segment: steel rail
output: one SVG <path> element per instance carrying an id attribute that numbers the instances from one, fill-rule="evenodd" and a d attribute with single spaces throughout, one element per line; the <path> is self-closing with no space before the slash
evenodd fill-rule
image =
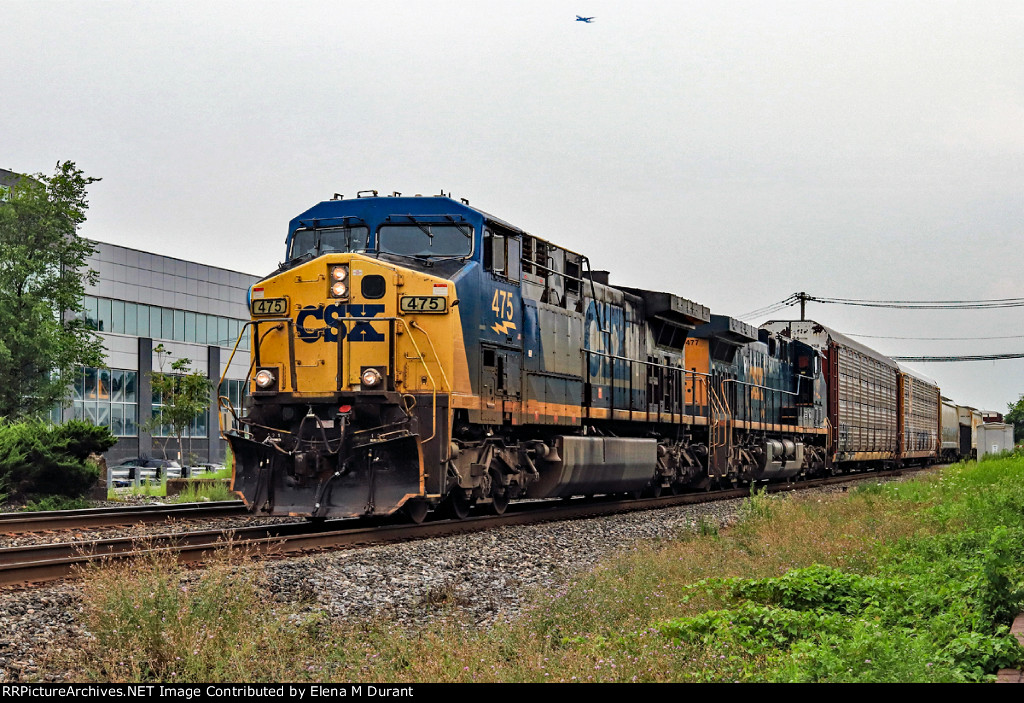
<path id="1" fill-rule="evenodd" d="M 14 534 L 91 527 L 98 527 L 160 522 L 169 519 L 197 519 L 247 514 L 243 502 L 235 500 L 204 503 L 191 503 L 124 506 L 101 508 L 53 511 L 0 513 L 0 534 Z"/>

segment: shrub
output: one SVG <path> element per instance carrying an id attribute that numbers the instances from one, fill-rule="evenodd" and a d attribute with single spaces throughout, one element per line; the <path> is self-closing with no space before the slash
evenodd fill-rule
<path id="1" fill-rule="evenodd" d="M 73 420 L 61 425 L 53 426 L 38 420 L 26 420 L 15 423 L 0 424 L 0 483 L 15 496 L 48 495 L 81 496 L 95 484 L 99 477 L 99 468 L 86 461 L 90 454 L 103 452 L 117 442 L 106 427 L 98 427 L 82 421 Z"/>

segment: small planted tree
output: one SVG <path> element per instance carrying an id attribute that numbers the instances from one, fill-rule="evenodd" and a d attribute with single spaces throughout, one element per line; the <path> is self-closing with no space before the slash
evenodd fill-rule
<path id="1" fill-rule="evenodd" d="M 162 425 L 169 426 L 173 436 L 177 439 L 179 450 L 184 451 L 184 436 L 197 417 L 208 409 L 211 385 L 209 380 L 200 372 L 191 369 L 191 359 L 181 358 L 170 363 L 170 373 L 164 372 L 164 360 L 172 353 L 159 343 L 153 350 L 158 354 L 160 371 L 152 374 L 151 379 L 153 393 L 161 397 L 162 407 L 159 414 L 154 415 L 144 426 L 149 431 Z M 167 439 L 162 447 L 165 460 L 167 457 Z M 191 435 L 189 434 L 188 454 L 191 454 Z"/>

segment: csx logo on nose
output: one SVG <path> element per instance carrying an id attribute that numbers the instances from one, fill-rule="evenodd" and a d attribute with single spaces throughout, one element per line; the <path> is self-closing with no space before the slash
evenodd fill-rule
<path id="1" fill-rule="evenodd" d="M 353 328 L 349 331 L 346 324 L 341 318 L 372 318 L 384 311 L 385 305 L 342 304 L 338 303 L 322 307 L 308 306 L 301 309 L 296 319 L 296 325 L 299 338 L 305 342 L 311 343 L 321 338 L 328 342 L 340 341 L 347 336 L 350 342 L 375 341 L 385 341 L 385 335 L 373 329 L 369 322 L 349 321 Z M 323 321 L 326 326 L 312 328 L 306 327 L 306 321 L 310 318 Z"/>

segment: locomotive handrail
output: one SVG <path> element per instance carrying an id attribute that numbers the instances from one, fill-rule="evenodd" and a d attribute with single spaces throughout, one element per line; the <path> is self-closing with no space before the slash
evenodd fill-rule
<path id="1" fill-rule="evenodd" d="M 567 273 L 545 266 L 534 261 L 530 261 L 530 265 L 538 269 L 542 269 L 548 273 L 581 283 L 587 282 L 588 278 L 573 276 Z M 580 258 L 586 258 L 585 256 Z"/>
<path id="2" fill-rule="evenodd" d="M 440 358 L 436 351 L 436 349 L 428 332 L 413 320 L 407 327 L 418 330 L 423 333 L 427 340 L 435 357 L 435 360 L 438 365 L 441 376 L 445 386 L 447 388 L 447 392 L 451 393 L 453 390 L 451 384 L 447 378 L 444 368 L 440 361 Z"/>
<path id="3" fill-rule="evenodd" d="M 292 324 L 291 318 L 282 317 L 278 318 L 263 318 L 259 320 L 252 320 L 244 322 L 228 360 L 224 367 L 218 383 L 218 390 L 222 385 L 247 328 L 252 325 L 256 334 L 256 343 L 252 353 L 249 370 L 245 380 L 247 384 L 251 377 L 253 368 L 257 365 L 259 358 L 259 351 L 263 339 L 258 336 L 258 326 L 263 323 L 270 322 L 285 323 L 290 328 Z M 295 377 L 293 361 L 294 355 L 294 349 L 291 335 L 289 335 L 289 358 L 293 390 L 295 385 Z M 218 426 L 222 437 L 224 436 L 223 415 L 218 412 Z M 218 392 L 218 409 L 222 408 L 221 399 Z M 264 336 L 275 329 L 281 329 L 275 326 L 266 332 Z M 233 411 L 232 413 L 237 419 L 237 415 Z"/>
<path id="4" fill-rule="evenodd" d="M 797 396 L 799 392 L 793 392 L 782 389 L 773 388 L 765 385 L 748 382 L 735 379 L 728 378 L 722 380 L 723 392 L 726 383 L 731 383 L 776 393 L 780 393 L 793 396 Z M 752 398 L 749 393 L 746 399 L 748 402 L 747 408 L 749 421 L 751 416 L 749 402 Z M 763 423 L 772 425 L 773 431 L 781 431 L 781 429 L 774 426 L 781 424 L 780 423 L 770 422 L 772 423 Z M 761 402 L 767 404 L 767 400 L 761 398 Z M 771 410 L 775 411 L 774 404 Z"/>
<path id="5" fill-rule="evenodd" d="M 610 334 L 610 330 L 605 329 L 604 323 L 602 319 L 600 301 L 598 301 L 596 294 L 596 290 L 593 278 L 593 270 L 589 261 L 589 257 L 581 256 L 581 267 L 584 262 L 587 268 L 590 273 L 589 280 L 591 291 L 591 298 L 595 304 L 595 313 L 599 331 L 606 334 Z"/>
<path id="6" fill-rule="evenodd" d="M 432 393 L 432 432 L 429 438 L 421 440 L 422 444 L 428 442 L 436 436 L 437 383 L 427 364 L 426 358 L 413 338 L 412 329 L 417 329 L 423 333 L 431 347 L 446 387 L 450 394 L 451 387 L 430 336 L 424 329 L 413 322 L 412 326 L 401 317 L 381 317 L 372 319 L 376 322 L 400 323 L 410 332 L 408 338 L 424 368 L 431 385 Z M 221 375 L 219 383 L 222 384 L 230 367 L 246 329 L 252 325 L 257 332 L 260 324 L 271 322 L 286 323 L 290 329 L 293 323 L 291 318 L 265 318 L 245 322 L 236 341 L 228 360 Z M 294 362 L 293 336 L 289 334 L 289 366 L 293 390 L 297 390 Z M 257 336 L 249 371 L 249 375 L 258 362 L 260 349 L 263 339 Z M 367 322 L 366 318 L 345 317 L 335 319 L 339 322 Z M 218 412 L 218 424 L 222 437 L 224 433 L 223 416 Z M 392 358 L 391 373 L 395 372 L 395 362 Z M 344 370 L 339 367 L 339 378 Z M 218 398 L 218 408 L 222 406 Z M 392 341 L 396 336 L 392 334 Z"/>
<path id="7" fill-rule="evenodd" d="M 774 388 L 759 384 L 749 382 L 741 381 L 738 379 L 723 379 L 722 383 L 734 383 L 739 385 L 743 385 L 770 391 L 791 395 L 798 395 L 798 392 L 787 391 L 783 389 Z"/>
<path id="8" fill-rule="evenodd" d="M 412 330 L 416 329 L 422 332 L 430 345 L 448 392 L 453 391 L 429 334 L 413 320 L 411 326 L 403 317 L 373 317 L 371 322 L 389 322 L 391 327 L 391 351 L 393 357 L 395 344 L 394 323 L 400 323 L 409 333 L 408 340 L 413 346 L 419 360 L 423 366 L 431 385 L 432 395 L 432 434 L 420 443 L 430 442 L 436 435 L 437 383 L 427 364 L 426 358 L 413 338 Z M 359 317 L 339 317 L 334 319 L 338 322 L 351 322 L 364 323 L 368 322 L 367 318 Z M 396 358 L 390 358 L 391 366 L 390 371 L 393 375 L 396 370 L 397 362 Z M 340 357 L 338 373 L 340 379 L 344 372 Z M 341 343 L 339 343 L 339 351 L 341 348 Z"/>
<path id="9" fill-rule="evenodd" d="M 230 413 L 233 419 L 233 424 L 237 427 L 241 425 L 234 407 L 227 396 L 218 395 L 217 399 L 218 403 L 218 422 L 221 435 L 224 435 L 224 420 L 223 415 L 225 410 Z M 250 433 L 246 432 L 246 434 L 252 434 Z"/>
<path id="10" fill-rule="evenodd" d="M 713 426 L 709 431 L 711 441 L 709 443 L 709 450 L 718 447 L 728 445 L 728 437 L 724 436 L 721 442 L 715 441 L 715 436 L 714 429 L 720 427 L 720 421 L 718 415 L 722 415 L 721 419 L 728 423 L 731 413 L 727 399 L 720 398 L 712 386 L 708 384 L 707 388 L 709 400 L 709 414 L 712 410 L 716 415 L 713 419 Z M 727 428 L 722 428 L 723 434 L 727 434 Z"/>
<path id="11" fill-rule="evenodd" d="M 414 319 L 409 325 L 402 320 L 403 326 L 410 330 L 409 340 L 413 345 L 424 368 L 431 380 L 432 388 L 432 411 L 431 415 L 432 423 L 432 432 L 431 436 L 421 441 L 424 444 L 430 441 L 435 437 L 437 432 L 436 427 L 436 383 L 431 375 L 425 359 L 420 351 L 413 338 L 411 333 L 411 329 L 416 329 L 422 332 L 426 338 L 435 356 L 435 362 L 437 364 L 448 393 L 452 393 L 452 387 L 445 374 L 443 366 L 437 353 L 430 336 L 425 329 L 419 326 Z"/>
<path id="12" fill-rule="evenodd" d="M 694 396 L 690 405 L 694 406 L 689 413 L 685 396 L 687 392 L 686 386 L 692 377 L 694 385 L 700 380 L 707 389 L 712 374 L 669 365 L 658 362 L 631 358 L 594 350 L 584 349 L 585 381 L 590 385 L 593 378 L 590 371 L 590 357 L 606 358 L 612 362 L 609 404 L 609 410 L 615 411 L 615 361 L 625 362 L 629 378 L 629 402 L 624 409 L 629 412 L 633 412 L 633 365 L 638 364 L 647 367 L 669 372 L 670 376 L 680 382 L 678 394 L 679 408 L 679 414 L 684 417 L 689 415 L 696 418 L 696 397 Z M 650 420 L 651 412 L 649 404 L 644 411 Z M 662 410 L 659 402 L 658 420 L 660 423 Z M 690 389 L 689 393 L 694 394 L 694 389 Z M 659 378 L 663 378 L 665 374 L 659 374 Z"/>
<path id="13" fill-rule="evenodd" d="M 666 369 L 682 371 L 687 373 L 710 377 L 711 373 L 702 372 L 698 372 L 686 369 L 683 367 L 677 367 L 650 361 L 646 361 L 641 359 L 633 359 L 628 357 L 610 354 L 596 350 L 584 349 L 585 353 L 629 362 L 651 366 L 658 366 Z"/>

